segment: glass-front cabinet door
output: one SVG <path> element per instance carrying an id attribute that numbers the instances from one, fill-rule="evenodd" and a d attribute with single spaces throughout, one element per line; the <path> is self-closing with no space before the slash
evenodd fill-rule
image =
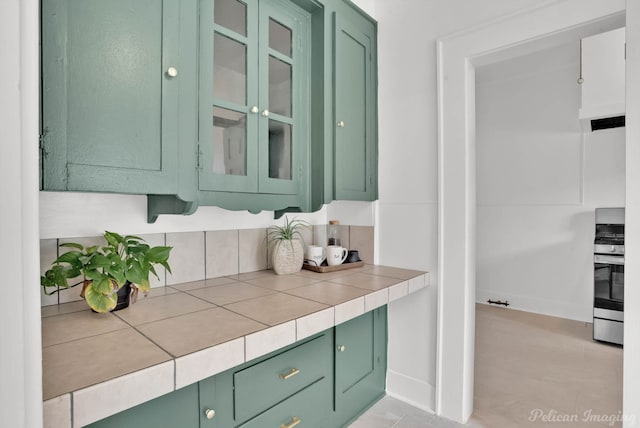
<path id="1" fill-rule="evenodd" d="M 302 160 L 306 155 L 308 98 L 306 94 L 309 54 L 306 45 L 308 38 L 305 32 L 308 18 L 303 11 L 288 3 L 275 0 L 251 1 L 229 0 L 212 0 L 203 2 L 201 12 L 199 162 L 199 188 L 206 191 L 294 194 L 299 191 L 299 178 Z"/>

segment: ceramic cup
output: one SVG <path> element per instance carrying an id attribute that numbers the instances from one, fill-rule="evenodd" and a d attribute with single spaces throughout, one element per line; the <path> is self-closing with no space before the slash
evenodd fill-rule
<path id="1" fill-rule="evenodd" d="M 326 252 L 325 248 L 321 246 L 310 245 L 306 247 L 306 258 L 309 263 L 316 266 L 320 266 L 326 258 Z"/>
<path id="2" fill-rule="evenodd" d="M 332 246 L 327 246 L 327 262 L 329 266 L 333 266 L 342 264 L 346 259 L 348 255 L 348 250 L 340 246 Z"/>
<path id="3" fill-rule="evenodd" d="M 346 261 L 349 263 L 353 263 L 361 261 L 361 260 L 359 257 L 359 255 L 358 250 L 349 250 L 348 252 L 348 256 Z"/>

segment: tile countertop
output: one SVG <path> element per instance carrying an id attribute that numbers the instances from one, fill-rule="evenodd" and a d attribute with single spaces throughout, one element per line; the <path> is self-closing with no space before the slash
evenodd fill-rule
<path id="1" fill-rule="evenodd" d="M 83 301 L 42 308 L 43 383 L 45 427 L 77 428 L 201 380 L 325 330 L 427 286 L 429 282 L 429 273 L 383 266 L 366 265 L 359 268 L 323 274 L 304 270 L 292 275 L 279 276 L 270 271 L 261 271 L 199 281 L 152 289 L 150 295 L 129 308 L 108 314 L 92 313 Z"/>

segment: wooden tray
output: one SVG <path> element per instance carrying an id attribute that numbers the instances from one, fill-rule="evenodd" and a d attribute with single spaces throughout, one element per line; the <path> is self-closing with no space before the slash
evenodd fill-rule
<path id="1" fill-rule="evenodd" d="M 357 261 L 359 262 L 345 263 L 339 265 L 331 266 L 325 265 L 317 266 L 305 263 L 303 263 L 303 269 L 321 273 L 333 272 L 338 271 L 355 268 L 364 266 L 364 261 Z"/>

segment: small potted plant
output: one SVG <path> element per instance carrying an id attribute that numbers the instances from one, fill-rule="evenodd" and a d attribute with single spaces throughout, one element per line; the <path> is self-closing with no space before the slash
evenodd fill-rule
<path id="1" fill-rule="evenodd" d="M 81 296 L 94 311 L 102 313 L 122 309 L 135 301 L 140 290 L 146 295 L 150 289 L 149 277 L 151 273 L 158 277 L 154 266 L 161 265 L 171 272 L 168 260 L 171 247 L 162 246 L 150 247 L 142 238 L 135 236 L 122 236 L 113 232 L 104 232 L 105 246 L 84 246 L 77 243 L 64 243 L 59 246 L 72 249 L 62 254 L 53 262 L 53 266 L 41 277 L 41 283 L 47 295 L 82 284 Z M 70 284 L 70 280 L 79 277 L 78 281 Z M 47 289 L 55 287 L 51 292 Z"/>
<path id="2" fill-rule="evenodd" d="M 306 221 L 294 219 L 290 221 L 286 216 L 283 226 L 273 226 L 269 227 L 267 236 L 272 252 L 272 263 L 274 272 L 279 275 L 291 274 L 300 271 L 302 267 L 304 259 L 303 238 L 302 231 L 310 229 L 310 225 Z"/>

